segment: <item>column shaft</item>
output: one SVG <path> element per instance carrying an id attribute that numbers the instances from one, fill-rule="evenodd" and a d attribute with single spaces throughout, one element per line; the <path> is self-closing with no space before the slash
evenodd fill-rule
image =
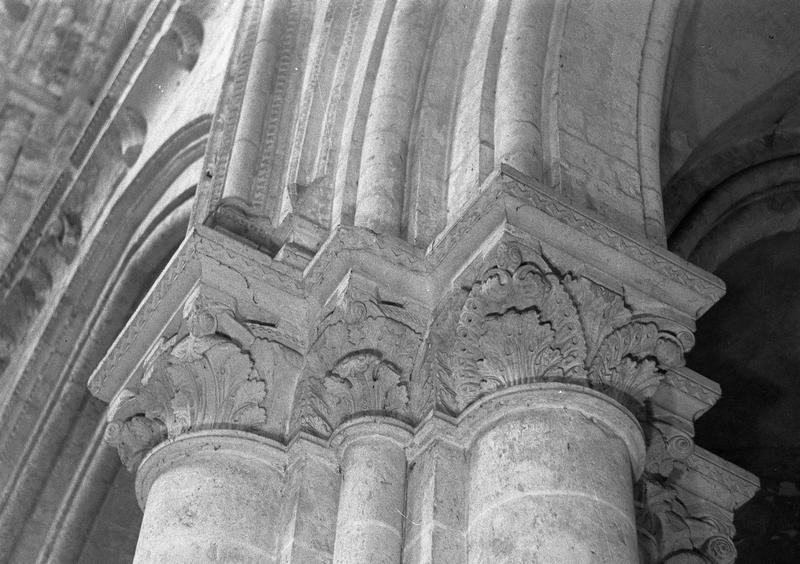
<path id="1" fill-rule="evenodd" d="M 484 404 L 491 420 L 480 430 L 469 451 L 470 479 L 469 504 L 469 562 L 473 564 L 500 561 L 510 563 L 549 562 L 631 564 L 638 563 L 637 540 L 633 501 L 633 473 L 630 450 L 635 450 L 637 458 L 644 449 L 641 429 L 631 415 L 615 402 L 600 394 L 572 386 L 560 390 L 552 385 L 541 385 L 541 390 L 508 391 L 523 395 L 510 403 L 504 400 Z"/>
<path id="2" fill-rule="evenodd" d="M 400 236 L 403 229 L 402 220 L 406 186 L 406 173 L 412 118 L 418 94 L 420 75 L 423 66 L 426 46 L 433 18 L 429 2 L 403 2 L 397 4 L 386 37 L 380 64 L 381 71 L 376 78 L 365 131 L 358 185 L 355 224 L 377 232 Z"/>
<path id="3" fill-rule="evenodd" d="M 399 564 L 401 560 L 406 481 L 406 458 L 404 445 L 411 435 L 406 426 L 387 418 L 370 418 L 358 419 L 340 428 L 334 437 L 334 442 L 339 444 L 342 481 L 340 492 L 336 537 L 333 564 Z"/>
<path id="4" fill-rule="evenodd" d="M 140 564 L 161 562 L 192 563 L 209 561 L 267 563 L 276 561 L 277 522 L 283 486 L 283 478 L 280 468 L 283 451 L 265 439 L 251 434 L 235 431 L 192 433 L 158 446 L 142 461 L 137 474 L 137 493 L 144 508 L 144 515 L 134 562 Z"/>

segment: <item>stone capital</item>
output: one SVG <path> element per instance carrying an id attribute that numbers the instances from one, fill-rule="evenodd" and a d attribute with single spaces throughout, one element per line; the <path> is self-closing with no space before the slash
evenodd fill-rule
<path id="1" fill-rule="evenodd" d="M 124 464 L 132 471 L 151 447 L 167 439 L 173 439 L 191 431 L 214 429 L 237 429 L 264 433 L 268 420 L 268 394 L 275 386 L 278 373 L 289 368 L 291 353 L 283 345 L 255 335 L 246 322 L 238 318 L 230 305 L 197 292 L 185 303 L 182 323 L 175 334 L 160 339 L 145 360 L 141 378 L 136 378 L 121 390 L 112 401 L 109 409 L 106 441 L 117 448 Z"/>
<path id="2" fill-rule="evenodd" d="M 326 438 L 348 418 L 365 414 L 386 415 L 408 422 L 415 421 L 419 404 L 424 403 L 411 377 L 418 351 L 422 342 L 425 320 L 425 308 L 407 297 L 387 295 L 368 279 L 350 271 L 330 298 L 320 318 L 306 358 L 296 399 L 296 405 L 292 429 L 305 429 Z"/>
<path id="3" fill-rule="evenodd" d="M 447 307 L 446 315 L 434 322 L 425 367 L 439 382 L 438 400 L 450 413 L 457 415 L 479 398 L 501 389 L 529 383 L 560 382 L 579 385 L 601 391 L 637 413 L 643 412 L 645 404 L 655 393 L 667 370 L 682 366 L 684 353 L 694 341 L 688 328 L 632 301 L 623 287 L 608 283 L 601 274 L 578 270 L 558 263 L 558 257 L 508 239 L 498 243 L 477 268 L 474 280 L 465 285 L 466 297 Z M 458 308 L 456 315 L 451 314 L 454 304 Z"/>
<path id="4" fill-rule="evenodd" d="M 735 535 L 734 511 L 752 497 L 760 486 L 755 476 L 727 462 L 698 446 L 686 435 L 673 427 L 659 423 L 651 430 L 644 475 L 637 488 L 637 524 L 639 531 L 639 545 L 643 552 L 643 562 L 685 562 L 680 558 L 702 558 L 715 564 L 730 564 L 736 559 L 736 549 L 732 539 Z"/>

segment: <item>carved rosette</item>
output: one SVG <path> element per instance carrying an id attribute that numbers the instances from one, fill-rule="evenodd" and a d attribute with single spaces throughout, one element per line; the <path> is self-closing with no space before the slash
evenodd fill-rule
<path id="1" fill-rule="evenodd" d="M 657 389 L 666 368 L 682 365 L 683 345 L 676 335 L 660 328 L 658 319 L 635 314 L 620 295 L 584 277 L 560 273 L 540 256 L 525 261 L 519 248 L 503 243 L 498 247 L 495 265 L 485 271 L 470 288 L 456 324 L 454 340 L 449 351 L 428 351 L 429 369 L 437 373 L 440 386 L 440 403 L 450 412 L 456 414 L 480 397 L 498 389 L 531 382 L 569 382 L 598 389 L 630 406 L 641 406 Z"/>
<path id="2" fill-rule="evenodd" d="M 147 364 L 142 378 L 135 389 L 123 389 L 110 405 L 106 441 L 117 448 L 123 463 L 132 471 L 152 447 L 163 441 L 193 430 L 219 428 L 257 430 L 267 422 L 267 412 L 265 406 L 268 391 L 273 387 L 284 346 L 254 336 L 245 324 L 235 319 L 232 312 L 219 304 L 210 304 L 198 299 L 192 303 L 187 313 L 185 326 L 189 333 L 180 339 L 178 334 L 162 342 Z"/>
<path id="3" fill-rule="evenodd" d="M 690 501 L 692 496 L 683 492 L 679 487 L 651 480 L 644 480 L 641 485 L 638 517 L 639 543 L 642 553 L 642 561 L 655 563 L 688 562 L 693 557 L 699 562 L 710 562 L 714 564 L 731 564 L 736 560 L 737 552 L 732 538 L 736 532 L 730 520 L 732 516 L 723 515 L 707 504 Z"/>
<path id="4" fill-rule="evenodd" d="M 409 379 L 421 340 L 420 321 L 401 305 L 393 302 L 382 302 L 373 296 L 355 295 L 351 291 L 321 323 L 317 339 L 307 356 L 298 392 L 298 398 L 292 428 L 310 431 L 321 436 L 329 436 L 343 420 L 358 414 L 381 414 L 411 420 L 419 402 L 419 391 Z"/>

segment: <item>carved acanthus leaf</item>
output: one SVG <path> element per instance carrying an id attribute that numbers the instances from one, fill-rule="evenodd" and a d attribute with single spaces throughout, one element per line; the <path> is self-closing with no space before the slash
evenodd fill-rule
<path id="1" fill-rule="evenodd" d="M 576 278 L 568 275 L 563 282 L 575 304 L 579 314 L 587 348 L 586 362 L 591 365 L 601 344 L 614 330 L 628 321 L 631 313 L 626 309 L 624 301 L 621 296 L 585 278 Z"/>
<path id="2" fill-rule="evenodd" d="M 531 263 L 521 263 L 518 251 L 502 247 L 498 252 L 498 266 L 490 269 L 471 289 L 458 321 L 452 366 L 445 385 L 450 392 L 440 400 L 454 412 L 458 412 L 479 397 L 497 389 L 527 382 L 548 381 L 565 381 L 586 382 L 586 373 L 582 362 L 586 356 L 586 347 L 577 311 L 559 278 Z"/>
<path id="3" fill-rule="evenodd" d="M 299 388 L 293 428 L 303 428 L 326 437 L 346 418 L 357 414 L 380 413 L 413 420 L 413 412 L 418 402 L 425 402 L 425 391 L 417 388 L 409 379 L 421 341 L 420 332 L 407 323 L 419 324 L 415 317 L 398 304 L 385 304 L 367 296 L 354 296 L 350 293 L 343 296 L 336 308 L 320 322 L 319 336 L 307 356 Z"/>
<path id="4" fill-rule="evenodd" d="M 682 364 L 683 358 L 679 340 L 648 318 L 635 318 L 622 296 L 584 277 L 559 273 L 545 260 L 538 256 L 529 261 L 523 261 L 523 253 L 513 246 L 503 243 L 496 250 L 496 262 L 471 286 L 454 329 L 454 338 L 448 343 L 440 328 L 434 327 L 430 332 L 440 350 L 427 350 L 423 372 L 435 374 L 439 382 L 439 401 L 449 412 L 458 413 L 478 398 L 497 389 L 529 382 L 563 381 L 594 387 L 629 403 L 640 405 L 653 395 L 663 376 L 664 368 Z"/>
<path id="5" fill-rule="evenodd" d="M 658 328 L 653 324 L 631 323 L 615 331 L 603 341 L 589 370 L 590 378 L 593 384 L 603 389 L 613 390 L 618 393 L 641 401 L 653 395 L 663 376 L 655 361 L 654 351 L 659 339 Z"/>
<path id="6" fill-rule="evenodd" d="M 266 422 L 266 410 L 260 404 L 265 399 L 267 391 L 266 384 L 255 371 L 252 357 L 232 342 L 211 337 L 200 349 L 193 348 L 192 355 L 202 350 L 201 356 L 184 358 L 176 356 L 168 357 L 164 368 L 175 392 L 171 405 L 171 413 L 160 414 L 165 418 L 173 420 L 167 424 L 170 437 L 195 429 L 219 427 L 254 427 Z"/>
<path id="7" fill-rule="evenodd" d="M 255 338 L 245 325 L 237 321 L 230 310 L 219 304 L 209 304 L 197 299 L 187 313 L 188 336 L 170 339 L 157 349 L 147 364 L 144 375 L 136 388 L 123 390 L 111 404 L 106 440 L 118 449 L 125 465 L 132 469 L 149 449 L 160 441 L 193 430 L 215 428 L 234 428 L 257 429 L 267 422 L 265 403 L 268 390 L 272 388 L 279 367 L 285 365 L 283 346 L 277 343 Z"/>
<path id="8" fill-rule="evenodd" d="M 372 351 L 356 352 L 344 359 L 325 376 L 324 385 L 328 395 L 328 406 L 333 420 L 340 420 L 349 414 L 363 412 L 385 412 L 394 413 L 401 412 L 408 404 L 408 383 L 396 367 L 382 358 L 381 354 Z"/>

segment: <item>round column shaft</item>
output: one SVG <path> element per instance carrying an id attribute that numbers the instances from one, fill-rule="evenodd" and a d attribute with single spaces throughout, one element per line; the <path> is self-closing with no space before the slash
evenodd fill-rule
<path id="1" fill-rule="evenodd" d="M 142 462 L 137 473 L 136 489 L 144 514 L 134 562 L 138 564 L 153 563 L 241 562 L 266 563 L 275 562 L 277 517 L 282 489 L 282 476 L 280 468 L 284 451 L 266 439 L 248 433 L 236 431 L 205 431 L 185 435 L 156 447 Z"/>
<path id="2" fill-rule="evenodd" d="M 477 432 L 469 452 L 470 477 L 468 534 L 470 563 L 504 562 L 509 564 L 537 562 L 581 564 L 609 564 L 638 563 L 637 538 L 633 501 L 633 483 L 644 456 L 644 443 L 641 428 L 631 414 L 620 405 L 603 395 L 581 387 L 561 384 L 533 384 L 506 390 L 483 401 L 470 410 L 469 418 L 477 417 Z"/>
<path id="3" fill-rule="evenodd" d="M 332 443 L 338 446 L 342 474 L 333 564 L 400 564 L 402 551 L 403 514 L 405 507 L 406 471 L 405 445 L 411 437 L 411 432 L 404 424 L 389 418 L 378 417 L 359 418 L 340 427 L 333 436 Z"/>

